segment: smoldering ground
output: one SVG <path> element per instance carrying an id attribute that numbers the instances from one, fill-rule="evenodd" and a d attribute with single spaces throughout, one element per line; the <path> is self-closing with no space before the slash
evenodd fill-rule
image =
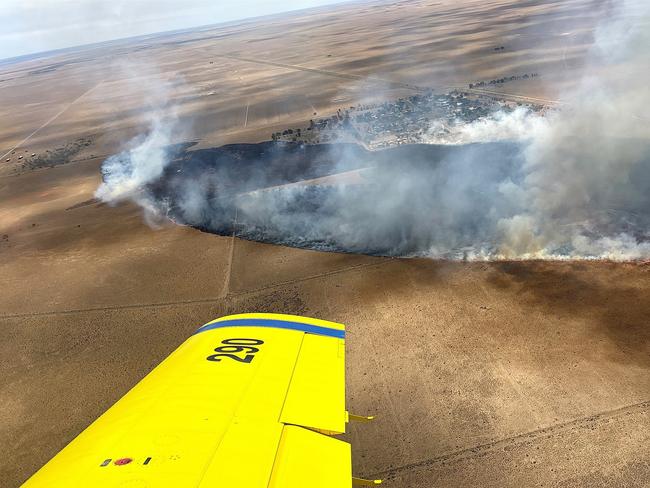
<path id="1" fill-rule="evenodd" d="M 525 153 L 527 146 L 511 142 L 478 143 L 462 145 L 408 145 L 372 152 L 353 144 L 305 145 L 269 142 L 260 144 L 232 145 L 214 149 L 189 151 L 187 147 L 169 148 L 172 160 L 155 180 L 138 188 L 138 200 L 147 202 L 148 211 L 182 224 L 223 235 L 236 235 L 247 239 L 313 249 L 397 256 L 424 255 L 457 259 L 519 257 L 503 252 L 503 243 L 507 236 L 502 223 L 507 220 L 515 222 L 522 211 L 520 190 L 528 177 Z M 641 212 L 639 207 L 650 208 L 647 196 L 650 185 L 650 157 L 646 154 L 625 186 L 625 191 L 630 197 L 626 202 L 605 198 L 591 209 L 590 220 L 576 222 L 558 215 L 558 221 L 574 234 L 595 242 L 600 239 L 620 240 L 624 234 L 640 250 L 648 238 L 647 212 Z M 558 239 L 557 244 L 544 250 L 546 257 L 596 257 L 600 255 L 580 252 L 570 240 Z M 342 175 L 333 182 L 324 177 L 334 174 Z M 619 249 L 622 258 L 630 256 Z M 622 192 L 613 191 L 614 199 Z"/>
<path id="2" fill-rule="evenodd" d="M 261 145 L 227 146 L 212 154 L 213 160 L 197 162 L 204 155 L 194 154 L 169 166 L 165 177 L 149 188 L 156 201 L 165 202 L 165 213 L 177 221 L 222 234 L 234 233 L 248 239 L 316 249 L 388 255 L 426 254 L 431 252 L 452 253 L 480 242 L 488 244 L 495 241 L 496 218 L 508 212 L 497 203 L 498 184 L 506 176 L 516 173 L 518 147 L 508 143 L 456 146 L 414 145 L 372 152 L 355 145 L 335 145 L 301 146 L 296 144 L 266 143 Z M 319 180 L 315 185 L 308 180 L 332 174 L 343 174 L 334 182 Z M 358 176 L 347 181 L 348 172 L 359 169 Z M 488 213 L 479 210 L 487 205 L 493 206 Z M 286 184 L 307 179 L 307 184 Z"/>

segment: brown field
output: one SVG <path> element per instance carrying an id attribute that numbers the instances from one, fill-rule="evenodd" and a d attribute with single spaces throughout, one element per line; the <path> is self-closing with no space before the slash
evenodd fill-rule
<path id="1" fill-rule="evenodd" d="M 602 262 L 530 262 L 462 263 L 380 258 L 299 250 L 216 236 L 172 224 L 150 229 L 135 204 L 108 206 L 91 200 L 99 183 L 101 162 L 143 131 L 151 97 L 167 97 L 186 129 L 175 142 L 198 141 L 197 148 L 269 140 L 271 133 L 361 101 L 396 97 L 425 88 L 440 90 L 509 74 L 540 72 L 539 80 L 506 84 L 494 90 L 513 95 L 558 100 L 578 80 L 597 20 L 605 14 L 602 1 L 445 1 L 363 2 L 83 48 L 0 66 L 0 155 L 0 215 L 0 356 L 0 443 L 7 447 L 0 463 L 0 486 L 18 486 L 166 356 L 201 324 L 222 314 L 255 311 L 301 314 L 347 323 L 347 393 L 350 412 L 379 415 L 373 424 L 352 425 L 347 438 L 352 443 L 354 475 L 385 477 L 387 487 L 650 486 L 650 266 Z M 56 163 L 29 166 L 31 154 L 41 155 L 84 138 L 90 140 Z"/>

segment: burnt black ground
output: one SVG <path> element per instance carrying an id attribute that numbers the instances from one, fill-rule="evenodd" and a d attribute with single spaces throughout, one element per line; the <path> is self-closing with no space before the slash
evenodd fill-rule
<path id="1" fill-rule="evenodd" d="M 508 215 L 507 203 L 499 194 L 499 186 L 504 180 L 519 181 L 522 162 L 519 146 L 513 143 L 498 143 L 455 145 L 405 145 L 378 151 L 369 151 L 355 144 L 306 145 L 267 142 L 259 144 L 242 144 L 192 151 L 183 150 L 167 168 L 163 177 L 149 187 L 153 200 L 174 221 L 221 235 L 235 235 L 246 239 L 303 248 L 375 255 L 401 256 L 427 253 L 433 246 L 450 252 L 495 241 L 496 219 Z M 342 173 L 363 168 L 361 181 L 282 186 L 292 183 Z"/>

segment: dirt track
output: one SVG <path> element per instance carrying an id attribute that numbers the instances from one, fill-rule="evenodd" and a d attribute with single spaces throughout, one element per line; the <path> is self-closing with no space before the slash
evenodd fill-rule
<path id="1" fill-rule="evenodd" d="M 77 162 L 32 172 L 3 163 L 0 181 L 0 356 L 0 443 L 6 447 L 0 466 L 1 485 L 16 487 L 137 382 L 201 324 L 222 314 L 254 311 L 302 314 L 347 323 L 347 402 L 352 413 L 379 415 L 374 423 L 353 425 L 347 437 L 352 444 L 355 475 L 386 477 L 386 487 L 414 488 L 445 487 L 601 486 L 638 487 L 650 486 L 650 325 L 650 266 L 596 262 L 461 263 L 376 258 L 290 249 L 201 233 L 193 229 L 169 225 L 156 230 L 144 225 L 140 209 L 126 204 L 113 207 L 90 202 L 99 181 L 100 154 L 113 154 L 128 137 L 141 131 L 142 104 L 138 86 L 90 60 L 41 75 L 25 74 L 49 60 L 19 68 L 0 88 L 9 97 L 1 109 L 0 147 L 10 148 L 100 79 L 104 83 L 32 137 L 28 146 L 44 149 L 88 133 L 100 134 Z M 533 23 L 582 12 L 590 3 L 574 1 L 539 12 L 535 1 L 504 9 L 505 2 L 427 5 L 415 1 L 401 7 L 361 5 L 292 16 L 290 25 L 245 23 L 220 31 L 188 34 L 165 45 L 153 41 L 141 52 L 120 44 L 102 54 L 157 57 L 164 73 L 181 73 L 189 83 L 173 93 L 183 117 L 192 115 L 201 146 L 264 140 L 275 128 L 336 109 L 338 97 L 360 94 L 348 80 L 229 60 L 215 66 L 184 52 L 203 46 L 288 64 L 359 75 L 378 73 L 400 83 L 422 84 L 436 75 L 442 84 L 489 78 L 493 72 L 532 71 L 538 61 L 533 48 L 565 50 L 552 35 L 546 44 L 521 34 L 507 58 L 487 54 L 506 32 L 517 32 L 523 15 Z M 401 22 L 402 28 L 386 46 L 369 46 L 367 41 Z M 552 98 L 557 89 L 518 86 L 515 94 Z M 332 57 L 328 40 L 336 30 L 355 24 Z M 445 56 L 459 61 L 452 74 L 441 63 Z M 313 41 L 307 57 L 302 30 L 308 28 Z M 473 32 L 477 17 L 485 24 L 485 31 Z M 571 50 L 571 66 L 579 62 L 579 51 Z M 249 127 L 241 128 L 250 101 Z M 562 84 L 565 75 L 556 73 L 551 78 Z M 398 55 L 403 49 L 413 53 L 410 59 Z M 576 23 L 594 20 L 584 15 Z"/>

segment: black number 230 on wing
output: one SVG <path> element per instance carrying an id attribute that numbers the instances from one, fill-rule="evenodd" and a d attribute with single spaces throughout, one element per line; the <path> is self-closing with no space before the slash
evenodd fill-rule
<path id="1" fill-rule="evenodd" d="M 231 339 L 225 339 L 221 342 L 223 345 L 214 349 L 217 354 L 210 355 L 206 359 L 210 361 L 220 361 L 224 358 L 244 363 L 251 363 L 259 349 L 257 346 L 263 345 L 264 341 L 258 339 L 242 338 L 233 338 Z"/>

